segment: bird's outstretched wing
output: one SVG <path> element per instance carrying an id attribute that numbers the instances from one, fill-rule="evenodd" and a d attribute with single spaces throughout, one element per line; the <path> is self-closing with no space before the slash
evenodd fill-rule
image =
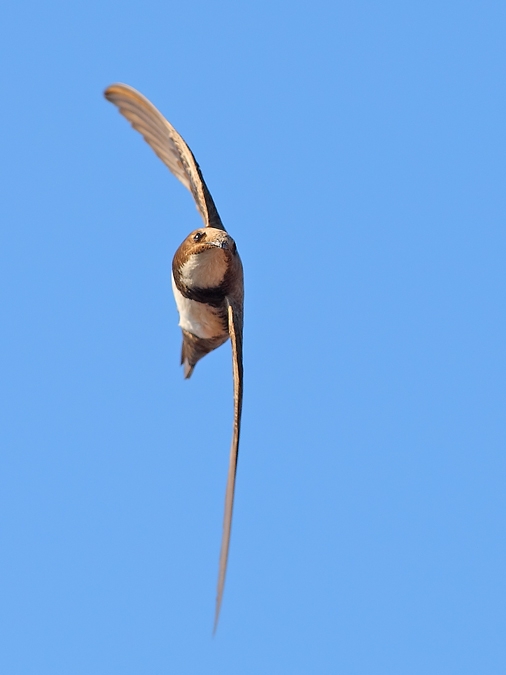
<path id="1" fill-rule="evenodd" d="M 215 632 L 218 623 L 225 581 L 230 540 L 236 474 L 241 420 L 243 389 L 243 358 L 242 353 L 243 331 L 243 314 L 242 299 L 239 301 L 228 298 L 228 323 L 232 349 L 234 404 L 234 413 L 233 432 L 230 453 L 229 466 L 226 490 L 222 540 L 220 555 L 214 627 Z"/>
<path id="2" fill-rule="evenodd" d="M 203 178 L 200 168 L 188 146 L 180 135 L 149 100 L 132 87 L 124 84 L 116 83 L 107 88 L 104 93 L 105 98 L 116 105 L 121 113 L 143 137 L 157 155 L 192 194 L 198 210 L 202 217 L 206 226 L 225 230 L 213 200 Z"/>

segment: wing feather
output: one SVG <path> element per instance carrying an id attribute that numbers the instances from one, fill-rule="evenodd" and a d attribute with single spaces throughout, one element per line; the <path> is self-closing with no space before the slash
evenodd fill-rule
<path id="1" fill-rule="evenodd" d="M 124 84 L 116 83 L 107 88 L 104 93 L 105 98 L 116 105 L 120 112 L 143 137 L 157 155 L 169 169 L 193 195 L 198 210 L 203 218 L 205 226 L 225 230 L 213 200 L 206 185 L 199 167 L 191 150 L 180 135 L 149 100 L 132 87 Z"/>
<path id="2" fill-rule="evenodd" d="M 228 323 L 232 349 L 234 404 L 234 418 L 225 501 L 222 541 L 220 554 L 214 626 L 214 633 L 217 627 L 222 600 L 226 574 L 231 531 L 232 517 L 239 443 L 243 393 L 243 358 L 242 354 L 243 334 L 243 313 L 242 302 L 237 302 L 228 298 Z"/>

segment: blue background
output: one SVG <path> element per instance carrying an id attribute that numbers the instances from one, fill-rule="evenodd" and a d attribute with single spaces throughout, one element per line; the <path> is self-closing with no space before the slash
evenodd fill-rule
<path id="1" fill-rule="evenodd" d="M 169 674 L 497 674 L 505 672 L 505 332 L 506 4 L 484 0 L 256 2 L 29 2 L 4 2 L 0 11 L 1 104 L 0 379 L 0 671 L 8 675 Z M 179 366 L 180 336 L 170 285 L 170 260 L 181 240 L 201 223 L 190 196 L 101 93 L 117 80 L 133 85 L 153 101 L 184 136 L 197 157 L 227 229 L 238 243 L 246 272 L 245 403 L 231 554 L 220 627 L 211 638 L 224 493 L 232 419 L 230 345 L 205 358 L 187 383 Z"/>

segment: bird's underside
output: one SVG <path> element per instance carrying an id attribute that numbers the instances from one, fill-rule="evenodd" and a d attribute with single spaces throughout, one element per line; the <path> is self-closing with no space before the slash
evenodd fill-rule
<path id="1" fill-rule="evenodd" d="M 216 631 L 223 595 L 229 548 L 241 420 L 243 387 L 242 344 L 243 320 L 243 277 L 242 266 L 235 243 L 225 230 L 199 167 L 189 147 L 175 129 L 143 95 L 128 85 L 114 84 L 104 91 L 105 97 L 119 108 L 120 112 L 144 138 L 157 155 L 192 194 L 197 208 L 204 222 L 204 227 L 191 233 L 177 249 L 172 265 L 173 290 L 179 314 L 183 338 L 181 361 L 184 367 L 184 377 L 189 379 L 197 362 L 208 353 L 231 338 L 234 391 L 234 421 L 228 473 L 214 627 Z"/>

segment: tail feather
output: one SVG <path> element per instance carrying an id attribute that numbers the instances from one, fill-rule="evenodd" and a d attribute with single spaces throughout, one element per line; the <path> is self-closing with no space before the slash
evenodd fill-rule
<path id="1" fill-rule="evenodd" d="M 191 376 L 195 367 L 195 364 L 191 365 L 190 364 L 186 358 L 183 362 L 182 360 L 182 364 L 184 367 L 184 378 L 188 380 Z"/>
<path id="2" fill-rule="evenodd" d="M 183 329 L 182 328 L 183 337 L 181 357 L 181 363 L 184 367 L 184 379 L 190 379 L 196 364 L 202 357 L 222 344 L 228 339 L 228 335 L 221 336 L 214 338 L 201 338 Z"/>

